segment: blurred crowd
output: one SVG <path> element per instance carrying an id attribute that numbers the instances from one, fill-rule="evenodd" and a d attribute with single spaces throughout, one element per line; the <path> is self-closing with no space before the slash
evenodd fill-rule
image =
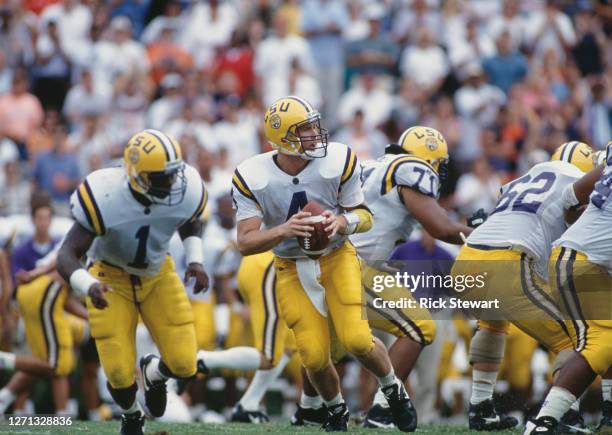
<path id="1" fill-rule="evenodd" d="M 175 135 L 184 148 L 186 160 L 207 174 L 204 178 L 214 184 L 215 173 L 231 172 L 241 160 L 268 148 L 262 135 L 262 112 L 278 96 L 297 94 L 320 108 L 333 139 L 346 143 L 363 159 L 375 158 L 409 126 L 423 123 L 443 131 L 449 144 L 453 163 L 450 180 L 445 189 L 450 206 L 467 216 L 480 206 L 488 210 L 494 201 L 500 184 L 547 157 L 553 148 L 568 140 L 581 140 L 600 150 L 611 137 L 612 6 L 604 0 L 163 0 L 0 0 L 0 216 L 28 212 L 29 196 L 33 188 L 50 192 L 57 214 L 69 216 L 68 198 L 81 179 L 93 170 L 113 164 L 130 135 L 149 126 Z"/>

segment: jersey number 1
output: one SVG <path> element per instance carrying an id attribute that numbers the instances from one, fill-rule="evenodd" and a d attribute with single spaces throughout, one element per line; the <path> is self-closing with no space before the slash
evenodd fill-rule
<path id="1" fill-rule="evenodd" d="M 150 225 L 146 225 L 140 227 L 136 233 L 134 238 L 138 239 L 138 244 L 136 254 L 134 260 L 130 263 L 128 263 L 128 266 L 139 269 L 143 269 L 148 267 L 148 262 L 145 261 L 146 257 L 146 253 L 147 241 L 149 235 Z"/>

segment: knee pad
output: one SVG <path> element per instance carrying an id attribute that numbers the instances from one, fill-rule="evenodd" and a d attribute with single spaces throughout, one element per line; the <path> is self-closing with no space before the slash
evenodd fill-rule
<path id="1" fill-rule="evenodd" d="M 107 387 L 112 397 L 117 404 L 123 409 L 129 409 L 133 404 L 136 399 L 136 393 L 138 388 L 135 382 L 127 388 L 113 388 L 109 382 L 107 382 Z"/>
<path id="2" fill-rule="evenodd" d="M 178 354 L 177 357 L 166 360 L 162 359 L 159 364 L 160 372 L 166 376 L 178 379 L 188 379 L 194 376 L 197 372 L 196 363 L 196 357 L 190 358 L 181 357 Z"/>
<path id="3" fill-rule="evenodd" d="M 470 355 L 470 364 L 479 363 L 501 363 L 504 355 L 506 335 L 504 334 L 494 333 L 486 329 L 478 329 L 471 340 L 469 353 Z"/>
<path id="4" fill-rule="evenodd" d="M 571 349 L 565 349 L 559 352 L 555 357 L 552 364 L 551 369 L 551 373 L 554 375 L 557 371 L 561 369 L 566 362 L 571 358 L 574 353 L 574 350 L 570 348 Z"/>
<path id="5" fill-rule="evenodd" d="M 342 344 L 346 351 L 353 355 L 358 356 L 364 356 L 368 354 L 373 350 L 374 346 L 374 340 L 372 335 L 370 331 L 368 331 L 368 334 L 358 332 L 350 334 L 346 334 L 341 344 Z"/>

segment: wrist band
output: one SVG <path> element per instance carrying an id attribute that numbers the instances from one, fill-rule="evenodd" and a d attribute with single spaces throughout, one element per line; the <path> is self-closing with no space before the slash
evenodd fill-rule
<path id="1" fill-rule="evenodd" d="M 78 294 L 87 295 L 89 290 L 92 285 L 98 283 L 99 281 L 95 279 L 92 275 L 83 268 L 79 268 L 72 273 L 69 279 L 71 288 Z"/>
<path id="2" fill-rule="evenodd" d="M 195 236 L 190 236 L 183 240 L 183 244 L 187 266 L 192 263 L 196 263 L 203 264 L 203 253 L 202 238 Z"/>

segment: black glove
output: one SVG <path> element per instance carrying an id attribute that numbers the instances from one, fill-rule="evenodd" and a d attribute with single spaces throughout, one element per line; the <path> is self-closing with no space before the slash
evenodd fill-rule
<path id="1" fill-rule="evenodd" d="M 467 225 L 472 228 L 476 228 L 484 223 L 488 217 L 488 214 L 482 208 L 474 212 L 472 216 L 467 219 Z"/>

